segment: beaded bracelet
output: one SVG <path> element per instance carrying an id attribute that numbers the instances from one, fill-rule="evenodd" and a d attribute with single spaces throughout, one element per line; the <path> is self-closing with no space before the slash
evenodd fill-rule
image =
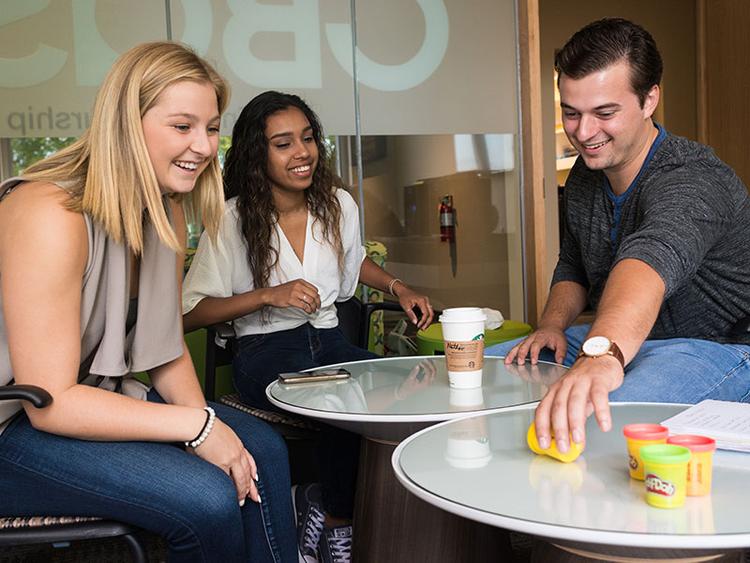
<path id="1" fill-rule="evenodd" d="M 203 407 L 207 414 L 206 421 L 198 436 L 193 440 L 184 442 L 186 447 L 196 448 L 206 440 L 212 430 L 216 416 L 214 409 L 208 406 Z"/>
<path id="2" fill-rule="evenodd" d="M 390 295 L 395 296 L 397 296 L 396 295 L 393 290 L 394 285 L 398 282 L 404 283 L 401 279 L 397 278 L 393 278 L 388 284 L 387 290 Z"/>

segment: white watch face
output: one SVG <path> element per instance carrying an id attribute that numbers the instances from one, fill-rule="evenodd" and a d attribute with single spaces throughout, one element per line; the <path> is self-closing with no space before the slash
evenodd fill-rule
<path id="1" fill-rule="evenodd" d="M 605 354 L 610 350 L 611 342 L 607 337 L 601 336 L 596 336 L 588 339 L 583 343 L 582 349 L 585 354 L 589 356 L 600 356 Z"/>

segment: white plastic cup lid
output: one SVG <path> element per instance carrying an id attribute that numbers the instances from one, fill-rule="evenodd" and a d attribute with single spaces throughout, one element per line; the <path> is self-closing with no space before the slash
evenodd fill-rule
<path id="1" fill-rule="evenodd" d="M 486 320 L 486 316 L 482 309 L 478 307 L 459 307 L 445 309 L 440 316 L 439 321 L 441 322 L 483 322 Z"/>

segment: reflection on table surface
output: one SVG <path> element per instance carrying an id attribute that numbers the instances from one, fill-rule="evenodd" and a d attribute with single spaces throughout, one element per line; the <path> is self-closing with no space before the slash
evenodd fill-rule
<path id="1" fill-rule="evenodd" d="M 597 542 L 596 532 L 606 532 L 608 543 L 615 545 L 640 545 L 658 547 L 710 547 L 705 545 L 683 543 L 693 536 L 724 534 L 748 534 L 744 542 L 750 541 L 750 520 L 746 515 L 750 500 L 750 455 L 717 450 L 714 461 L 714 481 L 712 494 L 704 497 L 688 497 L 683 508 L 659 509 L 646 505 L 644 483 L 628 477 L 626 444 L 621 427 L 631 422 L 660 422 L 682 410 L 685 406 L 644 404 L 612 404 L 613 430 L 607 434 L 598 430 L 592 416 L 587 426 L 587 446 L 582 456 L 573 463 L 565 464 L 531 453 L 525 442 L 526 431 L 533 419 L 533 408 L 493 413 L 462 419 L 431 428 L 406 440 L 397 451 L 394 462 L 412 493 L 434 495 L 438 505 L 465 516 L 500 526 L 561 539 Z M 646 544 L 632 534 L 674 536 L 670 545 Z M 619 534 L 623 542 L 612 541 L 612 534 Z"/>
<path id="2" fill-rule="evenodd" d="M 419 356 L 414 357 L 387 358 L 342 364 L 351 372 L 352 377 L 346 380 L 285 385 L 273 382 L 266 392 L 282 404 L 315 411 L 357 415 L 438 415 L 478 411 L 502 407 L 521 405 L 539 400 L 543 395 L 547 386 L 561 377 L 566 368 L 556 364 L 541 362 L 534 366 L 504 365 L 502 358 L 486 356 L 483 371 L 483 386 L 475 389 L 453 389 L 449 387 L 444 356 Z"/>

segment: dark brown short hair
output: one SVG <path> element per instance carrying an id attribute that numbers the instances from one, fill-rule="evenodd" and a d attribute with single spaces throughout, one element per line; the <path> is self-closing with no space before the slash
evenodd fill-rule
<path id="1" fill-rule="evenodd" d="M 629 62 L 631 87 L 638 97 L 642 108 L 646 96 L 653 86 L 660 84 L 663 67 L 662 59 L 655 42 L 650 33 L 637 24 L 621 18 L 606 18 L 588 24 L 573 35 L 555 57 L 555 68 L 559 76 L 564 74 L 574 79 L 579 79 L 623 60 Z"/>

